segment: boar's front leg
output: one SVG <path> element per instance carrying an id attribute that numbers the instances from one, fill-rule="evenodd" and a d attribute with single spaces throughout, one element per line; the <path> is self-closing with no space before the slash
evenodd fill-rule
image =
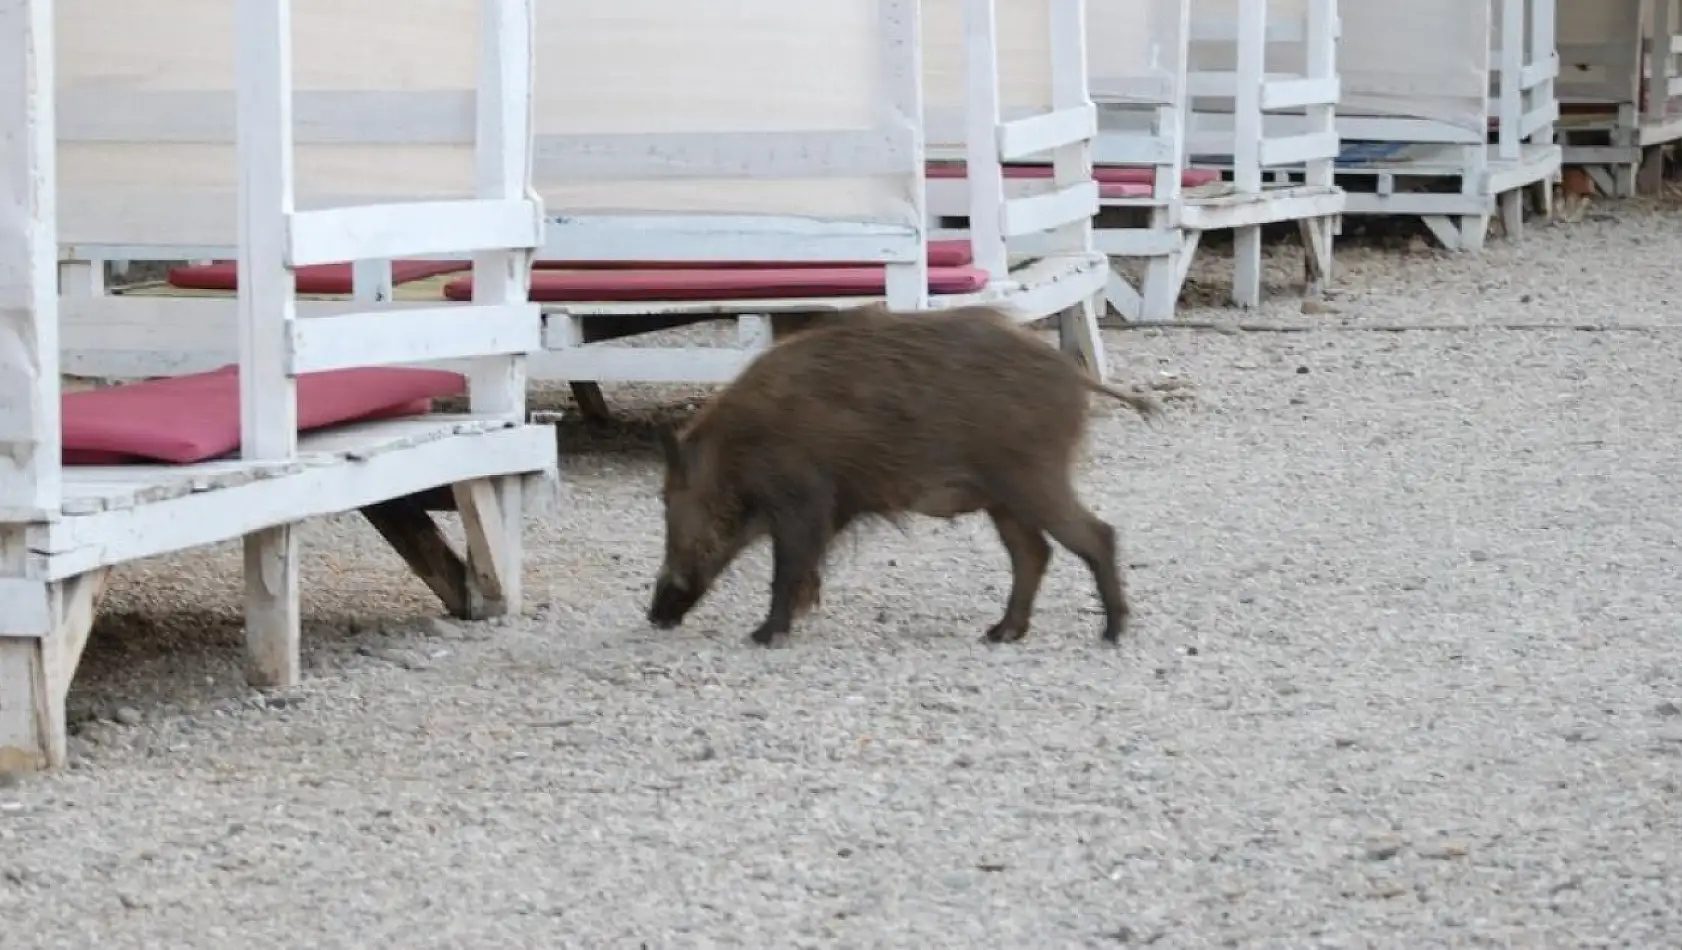
<path id="1" fill-rule="evenodd" d="M 780 505 L 770 519 L 770 531 L 773 548 L 773 570 L 770 605 L 767 617 L 751 636 L 752 643 L 770 646 L 788 637 L 795 612 L 809 609 L 818 599 L 820 570 L 833 529 L 830 506 L 819 501 L 823 494 L 812 490 L 794 504 Z"/>

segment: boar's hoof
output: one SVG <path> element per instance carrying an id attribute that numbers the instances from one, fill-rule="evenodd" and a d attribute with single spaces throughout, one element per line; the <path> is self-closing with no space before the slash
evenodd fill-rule
<path id="1" fill-rule="evenodd" d="M 789 638 L 789 629 L 781 628 L 766 622 L 753 631 L 749 638 L 751 643 L 759 646 L 770 647 L 787 645 Z"/>
<path id="2" fill-rule="evenodd" d="M 1121 636 L 1127 631 L 1128 623 L 1128 617 L 1125 613 L 1117 617 L 1107 621 L 1102 632 L 1102 640 L 1108 644 L 1116 644 Z"/>
<path id="3" fill-rule="evenodd" d="M 1006 621 L 1000 621 L 987 630 L 983 638 L 985 642 L 994 643 L 1003 643 L 1020 641 L 1027 633 L 1027 626 Z"/>

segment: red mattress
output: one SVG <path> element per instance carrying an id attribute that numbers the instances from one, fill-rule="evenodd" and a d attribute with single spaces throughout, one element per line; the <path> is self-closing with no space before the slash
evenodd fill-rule
<path id="1" fill-rule="evenodd" d="M 711 262 L 541 261 L 534 263 L 534 268 L 566 270 L 698 270 L 859 267 L 875 266 L 865 262 L 765 262 L 743 261 Z M 973 263 L 972 249 L 967 239 L 929 241 L 927 245 L 927 258 L 930 267 L 962 267 Z"/>
<path id="2" fill-rule="evenodd" d="M 532 272 L 530 300 L 541 302 L 594 302 L 762 299 L 801 297 L 881 296 L 885 291 L 885 269 L 882 265 L 864 266 L 830 265 L 790 267 L 731 266 L 713 268 L 549 269 Z M 958 294 L 983 290 L 987 283 L 986 271 L 970 266 L 929 268 L 929 290 L 935 294 Z M 471 300 L 472 277 L 461 277 L 447 283 L 443 293 L 451 300 Z"/>
<path id="3" fill-rule="evenodd" d="M 1155 180 L 1155 168 L 1146 166 L 1117 166 L 1101 165 L 1094 168 L 1094 179 L 1100 186 L 1100 194 L 1105 198 L 1149 197 Z M 1050 164 L 1009 164 L 1004 166 L 1005 176 L 1010 179 L 1043 179 L 1052 177 L 1053 169 Z M 925 176 L 935 179 L 954 179 L 966 177 L 966 163 L 958 161 L 928 162 Z M 1220 180 L 1222 175 L 1216 169 L 1182 169 L 1181 181 L 1182 187 L 1195 187 Z"/>
<path id="4" fill-rule="evenodd" d="M 187 289 L 232 291 L 237 289 L 237 263 L 233 261 L 217 261 L 207 265 L 195 265 L 172 268 L 168 273 L 167 282 L 172 286 Z M 296 269 L 296 292 L 306 294 L 349 294 L 353 292 L 352 266 L 349 262 L 306 266 Z M 392 278 L 394 283 L 399 284 L 470 269 L 470 261 L 431 261 L 401 260 L 392 262 Z"/>
<path id="5" fill-rule="evenodd" d="M 62 399 L 64 465 L 161 464 L 187 464 L 215 458 L 238 449 L 240 441 L 240 407 L 238 367 L 231 365 L 203 373 L 65 394 Z M 297 377 L 297 413 L 300 433 L 350 422 L 425 413 L 434 398 L 463 394 L 467 383 L 460 374 L 435 370 L 377 367 L 322 371 Z"/>

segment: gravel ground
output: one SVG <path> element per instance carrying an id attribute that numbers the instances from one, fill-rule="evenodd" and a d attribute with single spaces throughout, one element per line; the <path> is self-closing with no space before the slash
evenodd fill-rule
<path id="1" fill-rule="evenodd" d="M 660 547 L 655 460 L 645 444 L 566 430 L 562 507 L 530 530 L 531 615 L 510 626 L 449 624 L 368 527 L 349 517 L 308 527 L 308 680 L 298 691 L 262 699 L 240 685 L 236 557 L 228 547 L 138 565 L 120 574 L 73 691 L 75 767 L 0 786 L 0 945 L 11 947 L 1186 947 L 1645 947 L 1682 945 L 1682 662 L 1670 599 L 1682 581 L 1673 477 L 1682 434 L 1682 330 L 1665 330 L 1682 289 L 1676 208 L 1621 205 L 1467 260 L 1409 247 L 1341 249 L 1336 314 L 1304 318 L 1288 298 L 1268 304 L 1261 318 L 1373 325 L 1416 322 L 1482 325 L 1465 331 L 1270 333 L 1110 332 L 1118 380 L 1174 375 L 1194 392 L 1154 428 L 1103 406 L 1080 481 L 1093 507 L 1123 530 L 1137 612 L 1131 641 L 1105 650 L 1087 575 L 1059 551 L 1027 642 L 990 650 L 976 641 L 1001 608 L 1009 571 L 982 519 L 864 535 L 837 558 L 821 612 L 777 652 L 743 643 L 765 600 L 766 557 L 755 551 L 686 627 L 659 634 L 640 619 Z M 671 405 L 683 390 L 625 388 L 609 394 L 622 407 Z M 1201 262 L 1191 299 L 1213 299 L 1221 261 Z M 1647 327 L 1599 332 L 1499 327 L 1540 323 Z M 1282 250 L 1269 271 L 1282 292 L 1296 258 Z M 1189 318 L 1232 319 L 1232 312 L 1191 306 Z"/>

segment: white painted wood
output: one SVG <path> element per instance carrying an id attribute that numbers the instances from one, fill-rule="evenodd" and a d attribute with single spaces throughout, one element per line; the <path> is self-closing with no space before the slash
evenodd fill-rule
<path id="1" fill-rule="evenodd" d="M 769 215 L 622 215 L 552 215 L 541 256 L 546 260 L 635 261 L 770 261 L 793 262 L 849 261 L 913 262 L 922 254 L 920 232 L 915 226 L 888 223 L 823 221 L 805 217 Z"/>
<path id="2" fill-rule="evenodd" d="M 1053 152 L 1053 182 L 1066 204 L 1060 208 L 1053 204 L 1043 204 L 1042 230 L 1052 233 L 1061 253 L 1088 254 L 1093 250 L 1093 217 L 1098 212 L 1099 188 L 1094 179 L 1092 144 L 1096 126 L 1058 146 Z M 1049 0 L 1048 21 L 1051 82 L 1050 115 L 1095 110 L 1088 91 L 1086 0 Z M 1077 350 L 1089 370 L 1102 379 L 1107 372 L 1107 360 L 1101 339 L 1095 332 L 1096 312 L 1092 313 L 1094 333 L 1088 338 L 1086 324 L 1075 307 L 1065 312 L 1064 343 Z M 1007 204 L 1006 223 L 1011 229 L 1026 224 L 1033 216 Z M 1087 214 L 1075 215 L 1075 208 L 1087 207 Z M 1057 211 L 1071 216 L 1060 222 Z M 1086 199 L 1074 198 L 1084 192 Z"/>
<path id="3" fill-rule="evenodd" d="M 294 267 L 354 260 L 404 258 L 416 255 L 509 247 L 537 247 L 542 241 L 543 217 L 541 201 L 520 196 L 514 198 L 378 204 L 291 213 L 287 263 Z"/>
<path id="4" fill-rule="evenodd" d="M 533 0 L 483 0 L 475 157 L 475 189 L 481 200 L 528 201 L 541 221 L 543 204 L 534 187 L 533 159 L 536 13 Z M 520 352 L 475 361 L 468 377 L 472 412 L 523 424 L 526 418 L 527 371 L 525 354 L 538 349 L 541 342 L 541 315 L 526 303 L 535 248 L 541 241 L 541 233 L 521 241 L 507 241 L 501 249 L 475 248 L 473 297 L 475 304 L 521 310 L 525 331 Z M 515 474 L 484 481 L 462 498 L 461 516 L 469 535 L 470 596 L 479 600 L 486 615 L 520 614 L 523 610 L 523 480 Z"/>
<path id="5" fill-rule="evenodd" d="M 445 305 L 404 310 L 400 313 L 376 310 L 331 317 L 299 318 L 292 321 L 288 367 L 292 375 L 362 366 L 409 364 L 474 358 L 520 356 L 542 347 L 541 316 L 538 305 L 518 302 L 502 304 Z"/>
<path id="6" fill-rule="evenodd" d="M 55 629 L 57 619 L 47 582 L 37 579 L 17 577 L 0 577 L 0 637 L 46 637 Z"/>
<path id="7" fill-rule="evenodd" d="M 540 182 L 634 181 L 739 177 L 747 172 L 766 178 L 855 178 L 863 176 L 906 175 L 912 171 L 918 130 L 910 122 L 895 122 L 880 128 L 861 130 L 765 130 L 748 136 L 724 132 L 632 132 L 597 135 L 545 133 L 535 138 L 534 173 Z"/>
<path id="8" fill-rule="evenodd" d="M 392 262 L 388 260 L 366 259 L 352 262 L 352 295 L 358 301 L 381 303 L 390 302 L 395 296 Z M 299 307 L 298 317 L 304 316 Z"/>
<path id="9" fill-rule="evenodd" d="M 1257 162 L 1262 167 L 1295 166 L 1324 161 L 1329 152 L 1334 155 L 1339 146 L 1339 137 L 1335 131 L 1300 135 L 1268 137 L 1261 140 L 1257 152 Z"/>
<path id="10" fill-rule="evenodd" d="M 994 0 L 967 0 L 962 10 L 965 95 L 963 105 L 966 122 L 963 140 L 966 178 L 969 190 L 968 225 L 976 265 L 988 273 L 991 280 L 1004 280 L 1009 274 L 1006 250 L 1006 204 L 1001 141 L 1002 103 L 998 57 L 1000 28 Z"/>
<path id="11" fill-rule="evenodd" d="M 1090 220 L 1099 209 L 1099 186 L 1090 179 L 1052 192 L 1014 199 L 1006 203 L 1002 215 L 1001 228 L 1006 238 L 1046 232 L 1068 224 Z"/>
<path id="12" fill-rule="evenodd" d="M 1089 103 L 1085 106 L 1069 108 L 1001 123 L 998 130 L 998 150 L 1001 161 L 1012 162 L 1031 158 L 1054 149 L 1091 140 L 1097 136 L 1097 107 Z"/>
<path id="13" fill-rule="evenodd" d="M 113 88 L 111 84 L 72 78 L 60 83 L 61 116 L 59 133 L 62 141 L 77 143 L 233 144 L 236 140 L 237 96 L 229 89 L 171 89 Z M 471 145 L 473 133 L 473 97 L 471 89 L 296 89 L 294 93 L 295 143 L 300 146 L 333 145 Z"/>
<path id="14" fill-rule="evenodd" d="M 60 422 L 57 293 L 53 78 L 55 46 L 51 5 L 43 0 L 0 0 L 0 511 L 23 517 L 57 511 L 59 499 Z"/>
<path id="15" fill-rule="evenodd" d="M 287 263 L 289 247 L 288 220 L 294 209 L 293 190 L 291 0 L 236 0 L 239 191 L 239 256 L 241 455 L 247 460 L 269 461 L 291 459 L 297 448 L 296 386 L 289 370 L 288 352 L 294 316 L 294 275 Z M 243 553 L 248 679 L 259 688 L 285 688 L 301 680 L 299 645 L 301 633 L 300 558 L 292 525 L 280 524 L 244 536 Z"/>
<path id="16" fill-rule="evenodd" d="M 35 568 L 44 579 L 62 579 L 100 567 L 183 550 L 324 515 L 352 511 L 375 502 L 469 480 L 516 472 L 552 472 L 556 462 L 554 432 L 547 426 L 511 426 L 501 420 L 487 420 L 488 425 L 468 428 L 459 418 L 431 417 L 407 422 L 366 424 L 302 438 L 298 465 L 277 467 L 273 475 L 212 490 L 187 491 L 156 501 L 66 519 L 41 529 Z M 190 489 L 194 476 L 189 468 L 167 467 L 150 469 L 157 478 L 183 480 Z M 68 473 L 73 486 L 83 470 L 71 469 Z M 246 461 L 245 467 L 262 467 L 266 463 Z"/>

